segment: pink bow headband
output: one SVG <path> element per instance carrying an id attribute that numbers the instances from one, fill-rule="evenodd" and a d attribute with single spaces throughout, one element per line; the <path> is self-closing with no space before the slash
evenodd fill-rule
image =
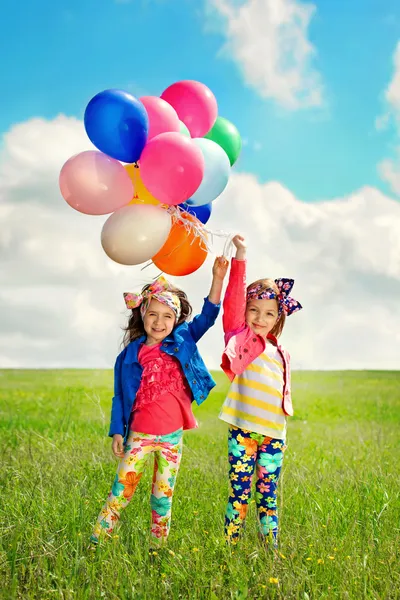
<path id="1" fill-rule="evenodd" d="M 278 311 L 279 317 L 283 310 L 288 316 L 297 311 L 302 309 L 302 305 L 296 300 L 288 295 L 292 289 L 295 281 L 291 279 L 280 278 L 275 280 L 275 282 L 279 291 L 278 295 L 273 289 L 263 289 L 263 285 L 259 284 L 249 289 L 247 293 L 247 301 L 257 299 L 259 300 L 264 299 L 276 299 L 278 303 Z"/>
<path id="2" fill-rule="evenodd" d="M 172 309 L 175 314 L 176 322 L 179 320 L 181 313 L 181 305 L 179 297 L 170 290 L 170 285 L 166 279 L 161 275 L 157 280 L 150 285 L 142 294 L 128 293 L 124 293 L 124 300 L 128 309 L 133 309 L 140 306 L 140 312 L 143 319 L 151 301 L 153 298 Z"/>

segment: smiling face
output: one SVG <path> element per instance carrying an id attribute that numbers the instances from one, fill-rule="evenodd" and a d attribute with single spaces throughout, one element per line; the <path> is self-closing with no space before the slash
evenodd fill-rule
<path id="1" fill-rule="evenodd" d="M 246 322 L 253 332 L 262 336 L 265 337 L 271 332 L 278 320 L 278 305 L 276 299 L 265 299 L 257 300 L 256 299 L 248 301 L 246 308 Z"/>
<path id="2" fill-rule="evenodd" d="M 153 345 L 162 342 L 164 338 L 170 334 L 175 326 L 176 318 L 174 311 L 164 304 L 153 298 L 151 301 L 143 319 L 144 328 L 147 335 L 146 345 Z"/>

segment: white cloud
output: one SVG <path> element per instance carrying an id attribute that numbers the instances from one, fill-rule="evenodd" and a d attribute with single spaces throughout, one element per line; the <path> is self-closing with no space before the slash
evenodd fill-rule
<path id="1" fill-rule="evenodd" d="M 263 98 L 270 98 L 289 109 L 296 109 L 321 105 L 323 94 L 321 76 L 312 64 L 317 51 L 308 38 L 308 29 L 316 8 L 314 4 L 291 0 L 247 0 L 238 4 L 235 0 L 208 0 L 208 12 L 216 11 L 222 20 L 226 38 L 225 55 L 233 58 L 238 64 L 247 84 L 254 88 Z"/>
<path id="2" fill-rule="evenodd" d="M 400 40 L 396 47 L 393 58 L 394 72 L 393 76 L 386 90 L 385 94 L 385 98 L 388 104 L 395 113 L 396 119 L 400 120 Z"/>
<path id="3" fill-rule="evenodd" d="M 123 267 L 110 261 L 101 248 L 100 233 L 105 217 L 90 217 L 76 212 L 63 201 L 57 189 L 58 173 L 66 157 L 66 139 L 70 154 L 83 149 L 82 127 L 78 122 L 59 117 L 53 121 L 32 120 L 11 130 L 5 138 L 0 173 L 0 221 L 0 367 L 111 367 L 119 349 L 125 317 L 122 292 L 135 290 L 158 272 L 155 268 Z M 223 196 L 216 201 L 209 225 L 211 229 L 245 233 L 249 242 L 249 281 L 264 276 L 288 276 L 296 279 L 293 295 L 302 302 L 305 309 L 289 318 L 282 340 L 292 353 L 294 366 L 304 368 L 397 368 L 400 353 L 400 204 L 372 188 L 364 188 L 349 197 L 311 204 L 302 203 L 280 183 L 271 182 L 261 185 L 252 174 L 235 174 Z M 187 292 L 197 312 L 208 292 L 212 260 L 211 256 L 204 267 L 192 276 L 174 280 Z M 221 319 L 201 342 L 200 347 L 210 367 L 218 367 L 222 344 Z M 223 240 L 216 238 L 215 251 L 222 251 Z M 4 172 L 14 173 L 13 186 L 5 177 Z M 26 148 L 26 153 L 16 152 L 12 148 Z M 65 136 L 58 135 L 63 126 Z"/>
<path id="4" fill-rule="evenodd" d="M 378 166 L 378 171 L 382 179 L 387 182 L 394 193 L 400 196 L 400 144 L 395 151 L 396 159 L 386 159 L 380 162 Z"/>
<path id="5" fill-rule="evenodd" d="M 388 183 L 392 191 L 400 196 L 400 40 L 397 44 L 393 57 L 393 75 L 385 91 L 384 95 L 386 111 L 376 119 L 375 125 L 378 130 L 386 129 L 392 121 L 396 128 L 399 144 L 395 150 L 395 157 L 385 159 L 378 164 L 378 171 L 382 179 Z"/>

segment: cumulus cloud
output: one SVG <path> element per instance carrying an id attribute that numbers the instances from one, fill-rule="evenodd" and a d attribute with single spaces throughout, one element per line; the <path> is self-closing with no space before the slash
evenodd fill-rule
<path id="1" fill-rule="evenodd" d="M 68 156 L 87 147 L 81 122 L 61 116 L 52 121 L 31 120 L 14 128 L 5 136 L 0 166 L 0 367 L 111 367 L 119 349 L 126 316 L 122 295 L 124 291 L 134 291 L 159 272 L 154 268 L 126 267 L 114 264 L 104 253 L 100 243 L 101 226 L 107 217 L 91 217 L 75 212 L 61 198 L 57 184 L 59 170 Z M 296 278 L 293 294 L 305 308 L 289 318 L 282 339 L 291 352 L 295 367 L 314 369 L 349 368 L 397 368 L 400 354 L 400 204 L 372 188 L 363 188 L 350 196 L 312 204 L 302 202 L 278 181 L 260 184 L 254 176 L 244 173 L 233 175 L 226 192 L 215 202 L 210 229 L 244 233 L 249 241 L 248 281 L 264 276 Z M 186 290 L 195 308 L 199 311 L 209 288 L 213 259 L 211 255 L 205 265 L 191 277 L 171 279 Z M 218 367 L 222 344 L 221 319 L 200 343 L 201 350 L 210 367 Z M 214 239 L 214 252 L 221 253 L 224 239 Z"/>
<path id="2" fill-rule="evenodd" d="M 317 51 L 309 39 L 309 26 L 316 9 L 314 4 L 290 0 L 247 0 L 238 4 L 235 0 L 208 0 L 208 10 L 218 14 L 222 21 L 226 40 L 224 55 L 231 57 L 236 61 L 243 75 L 245 82 L 253 88 L 264 98 L 272 99 L 289 109 L 296 109 L 321 105 L 323 100 L 323 88 L 321 76 L 312 64 Z"/>
<path id="3" fill-rule="evenodd" d="M 376 126 L 378 130 L 384 129 L 388 127 L 390 123 L 394 123 L 397 134 L 398 144 L 394 151 L 394 158 L 387 158 L 380 162 L 378 166 L 378 171 L 382 179 L 387 182 L 394 193 L 400 196 L 400 40 L 397 44 L 393 57 L 393 75 L 384 93 L 385 105 L 386 111 L 376 119 Z"/>

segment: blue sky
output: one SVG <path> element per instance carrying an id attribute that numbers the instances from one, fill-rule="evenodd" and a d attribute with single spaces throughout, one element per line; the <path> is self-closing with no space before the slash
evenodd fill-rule
<path id="1" fill-rule="evenodd" d="M 324 91 L 323 106 L 295 110 L 287 109 L 274 99 L 263 98 L 255 88 L 247 85 L 238 62 L 221 51 L 226 41 L 222 20 L 207 10 L 205 0 L 133 0 L 129 2 L 77 0 L 62 3 L 40 0 L 33 3 L 23 0 L 14 5 L 8 2 L 2 10 L 2 33 L 0 37 L 3 92 L 0 96 L 0 131 L 5 132 L 14 124 L 36 117 L 53 118 L 61 113 L 81 118 L 88 100 L 102 89 L 117 87 L 128 90 L 135 95 L 150 94 L 158 95 L 172 82 L 186 78 L 197 79 L 207 84 L 217 96 L 220 114 L 235 122 L 247 142 L 236 170 L 255 173 L 261 181 L 279 180 L 304 201 L 315 201 L 349 194 L 365 185 L 375 186 L 388 193 L 388 187 L 378 176 L 376 165 L 392 150 L 395 143 L 394 130 L 376 131 L 374 121 L 384 111 L 383 94 L 393 72 L 392 57 L 399 36 L 400 3 L 390 0 L 319 0 L 307 34 L 317 53 L 311 64 L 320 74 Z"/>

